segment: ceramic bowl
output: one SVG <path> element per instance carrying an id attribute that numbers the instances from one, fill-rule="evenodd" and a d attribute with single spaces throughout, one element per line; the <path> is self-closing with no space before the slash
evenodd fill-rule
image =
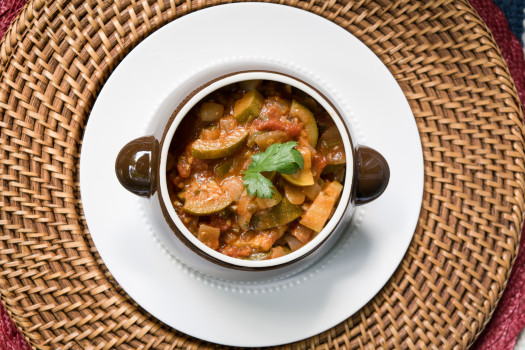
<path id="1" fill-rule="evenodd" d="M 161 123 L 158 135 L 146 135 L 131 141 L 122 148 L 115 162 L 116 175 L 122 185 L 136 195 L 148 198 L 148 217 L 155 224 L 168 225 L 173 235 L 159 238 L 177 258 L 198 271 L 217 278 L 251 281 L 291 275 L 307 267 L 328 251 L 346 229 L 356 206 L 363 205 L 379 197 L 387 186 L 390 174 L 388 165 L 383 156 L 371 148 L 358 144 L 352 134 L 352 129 L 347 120 L 336 108 L 337 97 L 323 95 L 320 88 L 287 73 L 270 71 L 256 70 L 231 73 L 210 79 L 206 84 L 189 89 L 187 96 L 177 107 L 167 122 Z M 313 98 L 327 111 L 334 121 L 342 137 L 347 159 L 344 186 L 337 208 L 321 232 L 303 247 L 282 257 L 266 260 L 249 260 L 230 257 L 213 250 L 197 239 L 182 223 L 170 201 L 168 190 L 166 171 L 169 148 L 183 119 L 196 104 L 212 92 L 227 85 L 243 81 L 260 79 L 274 81 L 290 85 L 306 93 Z"/>

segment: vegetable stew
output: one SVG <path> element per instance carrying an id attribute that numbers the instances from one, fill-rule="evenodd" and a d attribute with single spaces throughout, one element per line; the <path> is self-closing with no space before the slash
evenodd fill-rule
<path id="1" fill-rule="evenodd" d="M 324 227 L 333 214 L 343 189 L 346 167 L 346 158 L 342 138 L 334 122 L 326 111 L 311 97 L 292 86 L 272 81 L 252 80 L 229 85 L 210 94 L 192 108 L 179 127 L 170 148 L 168 159 L 167 174 L 170 199 L 181 220 L 191 233 L 210 248 L 232 257 L 255 260 L 277 258 L 299 249 L 313 239 Z"/>

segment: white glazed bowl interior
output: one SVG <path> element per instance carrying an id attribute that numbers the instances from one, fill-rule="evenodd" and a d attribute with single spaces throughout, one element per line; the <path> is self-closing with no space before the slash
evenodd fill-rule
<path id="1" fill-rule="evenodd" d="M 325 98 L 314 88 L 292 77 L 278 73 L 262 71 L 236 73 L 217 80 L 201 89 L 183 105 L 166 132 L 161 146 L 159 174 L 159 186 L 164 205 L 170 217 L 180 231 L 196 248 L 201 250 L 210 256 L 226 263 L 245 268 L 269 268 L 287 264 L 304 256 L 323 243 L 326 238 L 335 230 L 347 208 L 353 204 L 350 199 L 354 170 L 353 150 L 348 129 L 343 122 L 343 118 L 336 111 L 330 102 Z M 313 98 L 327 111 L 334 121 L 342 137 L 346 156 L 346 171 L 343 191 L 336 210 L 321 232 L 305 245 L 299 249 L 279 258 L 254 261 L 230 257 L 212 249 L 203 243 L 188 230 L 180 219 L 169 199 L 166 172 L 167 158 L 170 145 L 180 123 L 189 111 L 202 99 L 214 91 L 224 86 L 246 80 L 271 80 L 290 85 L 303 91 Z"/>

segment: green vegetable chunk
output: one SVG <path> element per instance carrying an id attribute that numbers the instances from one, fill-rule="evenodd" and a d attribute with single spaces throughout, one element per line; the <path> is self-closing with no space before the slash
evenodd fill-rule
<path id="1" fill-rule="evenodd" d="M 224 178 L 228 172 L 229 172 L 233 165 L 233 159 L 226 159 L 226 160 L 217 165 L 215 169 L 218 175 L 222 178 Z"/>
<path id="2" fill-rule="evenodd" d="M 304 160 L 300 152 L 296 148 L 297 142 L 291 141 L 283 144 L 276 143 L 267 148 L 265 152 L 259 153 L 252 156 L 252 161 L 245 173 L 243 180 L 244 185 L 247 189 L 248 194 L 252 196 L 256 195 L 261 198 L 271 198 L 274 192 L 273 188 L 273 183 L 267 178 L 260 173 L 265 172 L 277 171 L 283 174 L 293 174 L 304 167 Z"/>
<path id="3" fill-rule="evenodd" d="M 256 213 L 252 216 L 250 224 L 254 230 L 264 230 L 284 225 L 296 219 L 302 215 L 303 211 L 300 206 L 292 204 L 284 196 L 279 204 L 270 208 Z"/>
<path id="4" fill-rule="evenodd" d="M 237 128 L 225 136 L 215 140 L 209 140 L 197 139 L 192 145 L 191 149 L 193 157 L 200 159 L 215 159 L 225 157 L 233 154 L 242 146 L 249 133 L 245 128 Z"/>
<path id="5" fill-rule="evenodd" d="M 307 134 L 307 138 L 311 146 L 315 148 L 317 144 L 318 136 L 318 127 L 314 116 L 310 110 L 293 99 L 290 109 L 290 116 L 298 118 L 302 122 L 304 126 L 304 130 L 305 130 Z"/>
<path id="6" fill-rule="evenodd" d="M 262 107 L 264 97 L 255 89 L 248 92 L 241 98 L 235 102 L 233 112 L 233 116 L 240 122 L 249 122 L 257 117 Z"/>
<path id="7" fill-rule="evenodd" d="M 194 215 L 199 216 L 208 215 L 220 212 L 231 204 L 232 200 L 229 196 L 225 195 L 220 196 L 217 198 L 210 198 L 209 194 L 203 191 L 202 194 L 188 198 L 186 200 L 182 209 L 185 212 Z"/>

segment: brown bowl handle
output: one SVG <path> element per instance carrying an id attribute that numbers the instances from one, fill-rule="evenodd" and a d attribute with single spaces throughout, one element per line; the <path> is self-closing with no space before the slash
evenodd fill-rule
<path id="1" fill-rule="evenodd" d="M 116 175 L 122 186 L 131 192 L 139 196 L 149 197 L 155 193 L 156 187 L 156 178 L 157 172 L 156 167 L 159 154 L 159 142 L 152 136 L 148 136 L 135 139 L 124 146 L 118 155 L 115 164 Z"/>
<path id="2" fill-rule="evenodd" d="M 356 206 L 368 203 L 379 197 L 385 190 L 389 182 L 390 174 L 389 166 L 383 156 L 372 148 L 364 146 L 359 146 L 356 151 L 356 158 L 357 174 L 354 197 Z"/>

